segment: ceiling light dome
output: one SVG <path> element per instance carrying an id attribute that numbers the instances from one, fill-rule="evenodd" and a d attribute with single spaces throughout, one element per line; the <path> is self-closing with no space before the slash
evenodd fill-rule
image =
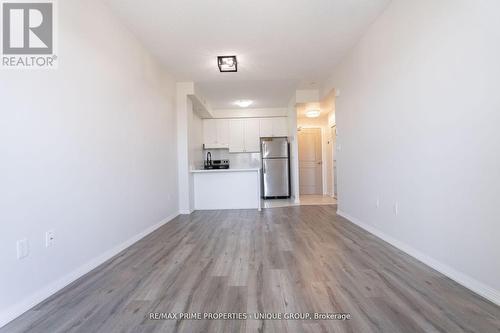
<path id="1" fill-rule="evenodd" d="M 310 110 L 305 113 L 306 117 L 311 118 L 316 118 L 320 116 L 321 112 L 320 110 Z"/>
<path id="2" fill-rule="evenodd" d="M 253 104 L 253 101 L 249 100 L 238 100 L 234 103 L 240 107 L 245 108 Z"/>

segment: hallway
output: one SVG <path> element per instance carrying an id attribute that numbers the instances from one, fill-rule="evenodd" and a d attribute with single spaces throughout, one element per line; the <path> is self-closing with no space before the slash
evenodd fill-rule
<path id="1" fill-rule="evenodd" d="M 307 205 L 336 205 L 338 200 L 328 195 L 300 195 L 300 202 L 296 204 L 292 198 L 288 199 L 271 199 L 262 201 L 262 208 L 270 208 L 285 207 Z"/>

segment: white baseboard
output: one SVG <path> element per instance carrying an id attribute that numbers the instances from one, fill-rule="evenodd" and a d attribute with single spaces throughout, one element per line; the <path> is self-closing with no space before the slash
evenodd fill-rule
<path id="1" fill-rule="evenodd" d="M 343 217 L 351 222 L 399 249 L 427 265 L 463 286 L 500 306 L 500 291 L 497 290 L 473 278 L 466 274 L 456 270 L 449 266 L 432 258 L 416 249 L 398 240 L 397 240 L 374 227 L 362 222 L 358 219 L 338 209 L 337 214 Z"/>
<path id="2" fill-rule="evenodd" d="M 194 212 L 194 210 L 188 209 L 183 209 L 179 211 L 179 214 L 184 215 L 189 215 Z"/>
<path id="3" fill-rule="evenodd" d="M 175 213 L 120 244 L 79 267 L 73 271 L 17 303 L 0 313 L 0 328 L 21 315 L 54 294 L 108 260 L 146 236 L 172 220 L 180 214 Z"/>

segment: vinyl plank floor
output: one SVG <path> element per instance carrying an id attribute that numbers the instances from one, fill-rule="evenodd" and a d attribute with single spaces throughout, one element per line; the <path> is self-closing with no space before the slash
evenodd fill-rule
<path id="1" fill-rule="evenodd" d="M 218 211 L 198 211 L 188 216 L 181 216 L 149 235 L 2 328 L 0 333 L 11 332 L 151 332 L 364 332 L 500 332 L 500 308 L 337 215 L 335 205 L 299 206 L 268 209 L 261 212 L 250 210 Z M 349 313 L 352 319 L 344 321 L 324 320 L 149 320 L 149 314 L 154 312 L 169 313 L 217 312 L 318 313 Z"/>

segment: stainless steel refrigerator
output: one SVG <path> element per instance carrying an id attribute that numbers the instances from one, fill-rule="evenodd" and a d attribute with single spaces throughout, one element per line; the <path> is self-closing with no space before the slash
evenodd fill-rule
<path id="1" fill-rule="evenodd" d="M 287 138 L 261 138 L 262 175 L 262 196 L 265 198 L 289 198 L 290 196 L 289 145 Z"/>

